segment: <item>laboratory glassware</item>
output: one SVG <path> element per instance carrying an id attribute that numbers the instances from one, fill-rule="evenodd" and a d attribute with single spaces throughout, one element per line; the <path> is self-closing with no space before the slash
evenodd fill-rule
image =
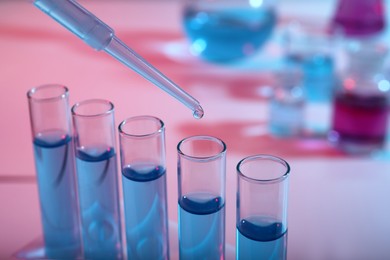
<path id="1" fill-rule="evenodd" d="M 357 37 L 366 36 L 377 34 L 384 30 L 386 25 L 385 16 L 385 4 L 383 0 L 339 0 L 336 5 L 336 9 L 331 22 L 331 29 L 336 33 L 340 33 L 347 36 Z"/>
<path id="2" fill-rule="evenodd" d="M 290 167 L 286 161 L 280 158 L 270 155 L 259 154 L 247 157 L 241 160 L 237 166 L 237 194 L 236 223 L 237 227 L 236 246 L 236 259 L 241 260 L 259 259 L 280 260 L 286 259 L 287 251 L 287 216 L 288 194 Z"/>
<path id="3" fill-rule="evenodd" d="M 302 71 L 300 66 L 285 66 L 282 70 L 276 73 L 275 86 L 269 100 L 269 130 L 271 134 L 280 137 L 287 137 L 298 136 L 302 133 L 304 121 L 304 99 L 302 81 Z"/>
<path id="4" fill-rule="evenodd" d="M 69 92 L 67 87 L 57 84 L 49 84 L 33 88 L 27 92 L 29 108 L 36 169 L 44 240 L 45 244 L 45 256 L 49 258 L 76 258 L 80 256 L 81 252 L 81 247 L 79 213 L 76 183 L 75 177 L 74 153 L 71 126 L 71 119 L 69 105 Z"/>
<path id="5" fill-rule="evenodd" d="M 136 116 L 124 120 L 119 126 L 121 159 L 122 179 L 124 199 L 127 249 L 127 259 L 169 259 L 169 250 L 167 200 L 166 180 L 165 127 L 163 121 L 153 116 Z"/>
<path id="6" fill-rule="evenodd" d="M 90 99 L 75 104 L 72 108 L 72 112 L 74 131 L 77 175 L 82 229 L 82 235 L 84 258 L 91 259 L 121 259 L 123 256 L 121 234 L 121 220 L 119 202 L 118 181 L 117 160 L 116 141 L 114 117 L 114 106 L 110 101 L 99 99 Z"/>
<path id="7" fill-rule="evenodd" d="M 190 43 L 190 49 L 192 53 L 201 57 L 208 61 L 219 62 L 230 62 L 253 56 L 270 38 L 277 22 L 277 14 L 275 6 L 275 0 L 216 0 L 212 1 L 206 0 L 185 0 L 182 13 L 183 26 Z"/>
<path id="8" fill-rule="evenodd" d="M 333 106 L 333 113 L 331 130 L 328 135 L 329 140 L 339 148 L 347 152 L 356 154 L 363 153 L 368 154 L 382 149 L 386 143 L 387 132 L 390 85 L 389 79 L 384 71 L 384 65 L 388 52 L 388 47 L 379 43 L 368 41 L 356 41 L 345 44 L 346 64 L 339 74 L 339 78 L 334 95 Z"/>
<path id="9" fill-rule="evenodd" d="M 178 184 L 179 232 L 179 251 L 180 259 L 224 259 L 225 255 L 225 201 L 226 157 L 226 146 L 224 142 L 217 138 L 209 136 L 191 136 L 180 141 L 177 147 L 178 153 Z"/>

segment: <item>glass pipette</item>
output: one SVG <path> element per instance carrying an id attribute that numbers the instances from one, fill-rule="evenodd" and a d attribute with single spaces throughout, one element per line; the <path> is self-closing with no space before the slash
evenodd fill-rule
<path id="1" fill-rule="evenodd" d="M 34 5 L 54 19 L 75 34 L 90 46 L 98 51 L 103 50 L 148 80 L 175 98 L 193 111 L 193 116 L 198 119 L 203 117 L 204 112 L 199 102 L 183 90 L 160 72 L 114 35 L 114 30 L 107 25 L 90 12 L 73 0 L 34 0 Z"/>

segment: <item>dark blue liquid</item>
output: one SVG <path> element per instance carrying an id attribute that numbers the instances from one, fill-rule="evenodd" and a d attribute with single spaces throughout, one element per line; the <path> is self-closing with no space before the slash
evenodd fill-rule
<path id="1" fill-rule="evenodd" d="M 43 228 L 45 244 L 45 253 L 47 258 L 75 258 L 81 254 L 81 248 L 78 211 L 79 213 L 77 198 L 75 179 L 73 146 L 70 137 L 60 131 L 52 131 L 39 134 L 33 141 L 34 145 L 35 164 L 36 166 L 39 192 L 42 224 Z"/>
<path id="2" fill-rule="evenodd" d="M 94 149 L 83 150 L 79 149 L 76 153 L 76 160 L 79 191 L 82 226 L 82 233 L 84 253 L 84 257 L 90 259 L 122 259 L 121 230 L 117 177 L 117 166 L 116 155 L 114 149 L 110 147 L 101 148 L 97 147 Z"/>
<path id="3" fill-rule="evenodd" d="M 198 193 L 196 194 L 189 194 L 180 198 L 179 201 L 179 251 L 181 259 L 224 259 L 225 247 L 225 213 L 224 202 L 221 197 L 217 197 L 210 194 Z"/>
<path id="4" fill-rule="evenodd" d="M 222 62 L 230 61 L 252 55 L 258 49 L 269 39 L 276 23 L 276 15 L 274 11 L 270 9 L 265 10 L 260 8 L 227 8 L 216 10 L 203 10 L 192 8 L 185 9 L 184 18 L 184 27 L 187 34 L 192 43 L 192 49 L 206 59 L 211 61 Z"/>
<path id="5" fill-rule="evenodd" d="M 128 259 L 169 259 L 168 219 L 167 212 L 166 172 L 164 167 L 158 165 L 142 163 L 142 164 L 130 165 L 122 169 L 122 178 L 124 198 L 126 226 L 126 234 Z"/>
<path id="6" fill-rule="evenodd" d="M 276 222 L 268 218 L 256 216 L 241 220 L 237 227 L 237 259 L 244 259 L 242 260 L 253 259 L 281 260 L 286 259 L 287 247 L 287 231 L 281 222 Z"/>

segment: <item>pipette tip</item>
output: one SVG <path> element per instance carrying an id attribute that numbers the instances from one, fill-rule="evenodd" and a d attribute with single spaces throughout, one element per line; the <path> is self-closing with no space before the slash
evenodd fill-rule
<path id="1" fill-rule="evenodd" d="M 204 115 L 204 111 L 202 107 L 199 104 L 193 112 L 193 117 L 197 119 L 201 119 Z"/>

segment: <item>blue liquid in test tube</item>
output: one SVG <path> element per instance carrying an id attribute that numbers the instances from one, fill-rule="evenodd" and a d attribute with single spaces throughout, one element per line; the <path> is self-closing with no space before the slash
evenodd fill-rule
<path id="1" fill-rule="evenodd" d="M 237 228 L 237 259 L 264 259 L 273 260 L 286 259 L 287 235 L 287 231 L 281 223 L 269 218 L 261 217 L 256 216 L 241 220 Z"/>
<path id="2" fill-rule="evenodd" d="M 75 187 L 73 147 L 71 137 L 61 131 L 54 130 L 41 133 L 33 139 L 35 160 L 37 171 L 43 230 L 44 230 L 45 250 L 47 258 L 56 258 L 60 257 L 71 258 L 76 258 L 81 251 L 79 228 L 77 199 Z"/>
<path id="3" fill-rule="evenodd" d="M 127 249 L 127 258 L 140 260 L 159 259 L 169 260 L 169 252 L 168 216 L 167 207 L 166 171 L 165 150 L 165 129 L 164 122 L 158 118 L 151 116 L 138 116 L 128 118 L 119 124 L 121 159 L 122 179 L 124 199 L 125 216 Z"/>
<path id="4" fill-rule="evenodd" d="M 115 150 L 111 147 L 94 147 L 96 148 L 80 149 L 76 150 L 76 160 L 79 189 L 80 204 L 82 224 L 82 234 L 85 259 L 122 259 L 120 220 L 119 204 L 117 178 L 117 163 Z"/>
<path id="5" fill-rule="evenodd" d="M 221 197 L 205 193 L 195 193 L 182 196 L 179 200 L 179 239 L 181 244 L 180 253 L 180 259 L 220 259 L 220 256 L 224 256 L 225 243 L 224 238 L 225 216 L 225 211 L 224 202 Z"/>
<path id="6" fill-rule="evenodd" d="M 179 251 L 180 259 L 225 259 L 225 198 L 226 154 L 226 144 L 221 140 L 211 136 L 190 136 L 180 141 L 177 147 L 178 157 L 178 197 L 179 225 L 178 230 L 179 234 Z"/>
<path id="7" fill-rule="evenodd" d="M 287 260 L 287 212 L 288 190 L 288 184 L 290 169 L 289 164 L 281 158 L 265 154 L 257 154 L 242 159 L 237 165 L 237 172 L 236 229 L 236 260 L 255 260 L 259 259 L 276 260 Z"/>
<path id="8" fill-rule="evenodd" d="M 142 163 L 125 166 L 122 170 L 122 177 L 125 207 L 128 259 L 169 259 L 168 245 L 164 244 L 168 242 L 168 226 L 167 219 L 162 216 L 167 216 L 166 185 L 166 172 L 165 167 L 158 165 Z"/>

